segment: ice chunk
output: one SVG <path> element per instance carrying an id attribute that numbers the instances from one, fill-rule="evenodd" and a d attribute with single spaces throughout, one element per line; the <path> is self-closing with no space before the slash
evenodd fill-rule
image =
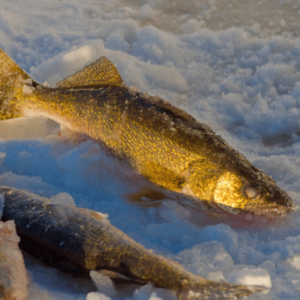
<path id="1" fill-rule="evenodd" d="M 219 271 L 215 272 L 211 272 L 207 275 L 207 279 L 220 282 L 225 281 L 225 279 L 222 271 Z"/>
<path id="2" fill-rule="evenodd" d="M 191 215 L 190 211 L 180 205 L 176 202 L 171 200 L 164 200 L 158 209 L 158 212 L 161 217 L 170 222 L 175 222 L 181 219 L 181 220 L 188 219 Z"/>
<path id="3" fill-rule="evenodd" d="M 295 268 L 300 270 L 300 255 L 298 254 L 296 254 L 296 255 L 291 258 L 292 259 L 288 259 L 288 262 L 294 266 Z"/>
<path id="4" fill-rule="evenodd" d="M 146 284 L 140 288 L 135 290 L 133 296 L 135 300 L 175 300 L 177 299 L 175 291 L 160 288 L 156 288 L 151 284 Z"/>
<path id="5" fill-rule="evenodd" d="M 200 27 L 198 21 L 195 19 L 190 19 L 180 27 L 183 33 L 191 33 L 195 31 Z"/>
<path id="6" fill-rule="evenodd" d="M 267 270 L 261 268 L 253 269 L 243 268 L 245 269 L 240 270 L 236 270 L 230 273 L 228 277 L 228 282 L 232 284 L 251 285 L 257 285 L 264 286 L 269 289 L 272 287 L 272 284 L 270 276 Z"/>
<path id="7" fill-rule="evenodd" d="M 177 300 L 176 294 L 175 291 L 171 290 L 163 289 L 155 289 L 150 296 L 149 300 Z"/>
<path id="8" fill-rule="evenodd" d="M 86 300 L 111 300 L 111 298 L 103 294 L 95 292 L 91 292 L 87 294 Z"/>
<path id="9" fill-rule="evenodd" d="M 206 227 L 200 234 L 198 238 L 198 242 L 213 241 L 217 241 L 222 243 L 227 251 L 232 255 L 235 253 L 238 248 L 237 234 L 228 225 L 220 224 L 219 225 L 209 226 Z"/>
<path id="10" fill-rule="evenodd" d="M 115 288 L 114 284 L 111 279 L 111 278 L 99 272 L 95 271 L 90 271 L 90 275 L 93 281 L 97 287 L 99 291 L 103 294 L 107 296 L 112 297 L 117 295 L 117 292 Z"/>
<path id="11" fill-rule="evenodd" d="M 50 198 L 51 202 L 55 204 L 58 204 L 67 206 L 71 206 L 76 207 L 75 201 L 74 200 L 71 195 L 70 195 L 67 193 L 60 193 Z"/>
<path id="12" fill-rule="evenodd" d="M 40 138 L 45 137 L 56 132 L 56 130 L 60 128 L 59 124 L 49 119 L 42 117 L 23 117 L 21 118 L 11 119 L 0 122 L 0 139 L 8 140 L 19 139 L 36 139 Z"/>
<path id="13" fill-rule="evenodd" d="M 189 249 L 181 251 L 178 255 L 179 261 L 184 265 L 187 270 L 203 277 L 207 277 L 209 273 L 222 271 L 226 271 L 234 265 L 232 258 L 224 248 L 224 246 L 220 243 L 214 241 L 212 242 L 205 242 L 199 245 L 196 245 Z"/>
<path id="14" fill-rule="evenodd" d="M 135 300 L 148 300 L 150 296 L 153 292 L 155 289 L 155 287 L 151 284 L 147 284 L 143 286 L 142 287 L 135 290 L 133 296 Z"/>

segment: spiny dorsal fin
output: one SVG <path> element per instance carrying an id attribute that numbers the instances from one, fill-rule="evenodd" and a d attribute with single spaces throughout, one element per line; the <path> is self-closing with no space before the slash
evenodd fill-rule
<path id="1" fill-rule="evenodd" d="M 93 63 L 84 68 L 83 70 L 79 71 L 72 75 L 58 82 L 56 85 L 61 88 L 96 88 L 108 86 L 120 86 L 123 81 L 120 75 L 112 62 L 110 62 L 107 58 L 103 56 L 97 60 Z"/>

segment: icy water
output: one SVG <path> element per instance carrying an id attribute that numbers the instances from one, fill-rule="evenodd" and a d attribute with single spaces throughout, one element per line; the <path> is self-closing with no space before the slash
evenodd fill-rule
<path id="1" fill-rule="evenodd" d="M 220 0 L 198 1 L 145 0 L 103 1 L 43 1 L 0 0 L 0 46 L 27 72 L 38 82 L 53 84 L 104 55 L 114 62 L 125 83 L 151 95 L 158 95 L 190 113 L 198 120 L 209 125 L 233 147 L 246 156 L 248 160 L 274 178 L 279 186 L 288 192 L 298 206 L 300 199 L 300 28 L 300 2 L 295 0 L 241 1 Z M 298 209 L 285 218 L 267 224 L 256 221 L 241 224 L 229 218 L 188 209 L 171 200 L 167 200 L 154 206 L 136 205 L 127 201 L 124 195 L 135 191 L 135 182 L 119 163 L 102 151 L 99 145 L 65 130 L 52 121 L 39 118 L 31 119 L 25 118 L 0 123 L 0 149 L 2 161 L 0 168 L 0 184 L 12 186 L 62 201 L 74 201 L 78 207 L 85 207 L 108 214 L 110 222 L 143 245 L 184 265 L 187 270 L 210 279 L 232 282 L 263 284 L 270 292 L 253 296 L 248 299 L 300 299 L 300 214 Z M 99 293 L 91 281 L 77 279 L 41 264 L 25 254 L 26 265 L 31 278 L 29 299 L 85 299 L 89 300 L 126 299 L 174 299 L 174 294 L 148 286 L 140 291 L 138 286 L 117 286 L 118 295 L 113 297 Z"/>

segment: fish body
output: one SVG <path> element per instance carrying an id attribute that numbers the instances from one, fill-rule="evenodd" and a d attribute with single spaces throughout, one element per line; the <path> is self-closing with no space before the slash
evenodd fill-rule
<path id="1" fill-rule="evenodd" d="M 11 221 L 4 222 L 0 221 L 0 298 L 4 300 L 26 300 L 28 294 L 27 287 L 27 275 L 24 263 L 23 257 L 18 246 L 20 239 L 16 232 L 14 221 L 10 220 Z"/>
<path id="2" fill-rule="evenodd" d="M 248 288 L 244 286 L 213 282 L 188 272 L 178 263 L 166 258 L 154 254 L 133 240 L 121 231 L 111 225 L 103 215 L 87 209 L 65 206 L 52 203 L 50 199 L 34 195 L 17 189 L 0 186 L 0 194 L 4 195 L 4 205 L 3 220 L 15 220 L 17 231 L 21 239 L 20 246 L 25 250 L 42 261 L 61 270 L 69 272 L 76 276 L 88 277 L 90 270 L 103 271 L 107 274 L 119 274 L 128 279 L 143 284 L 150 282 L 159 287 L 176 290 L 179 300 L 234 299 L 247 296 L 255 292 L 262 291 L 259 287 Z"/>
<path id="3" fill-rule="evenodd" d="M 75 131 L 86 134 L 96 141 L 100 142 L 117 157 L 123 159 L 139 174 L 165 195 L 199 208 L 221 213 L 245 216 L 253 218 L 253 215 L 273 218 L 286 215 L 293 210 L 293 203 L 287 194 L 276 185 L 275 181 L 253 165 L 243 156 L 232 148 L 206 125 L 198 122 L 190 115 L 158 97 L 151 97 L 147 94 L 137 93 L 126 87 L 116 69 L 106 58 L 102 58 L 84 69 L 58 83 L 58 88 L 47 88 L 35 82 L 10 59 L 4 51 L 0 50 L 0 115 L 2 119 L 20 116 L 46 116 Z"/>

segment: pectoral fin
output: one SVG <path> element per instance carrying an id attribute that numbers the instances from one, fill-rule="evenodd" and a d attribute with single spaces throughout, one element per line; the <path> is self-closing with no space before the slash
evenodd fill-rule
<path id="1" fill-rule="evenodd" d="M 214 162 L 204 160 L 200 160 L 190 164 L 189 169 L 189 184 L 191 189 L 196 196 L 201 199 L 209 201 L 213 199 L 213 192 L 215 188 L 218 179 L 223 171 L 223 167 L 218 164 Z"/>
<path id="2" fill-rule="evenodd" d="M 79 71 L 72 75 L 58 82 L 56 85 L 61 88 L 96 88 L 110 86 L 120 86 L 123 81 L 119 73 L 115 67 L 113 63 L 103 56 L 90 65 L 86 66 L 83 70 Z"/>
<path id="3" fill-rule="evenodd" d="M 158 185 L 159 186 L 169 190 L 179 192 L 182 188 L 185 183 L 185 178 L 180 175 L 177 174 L 171 170 L 164 167 L 154 162 L 150 161 L 145 161 L 141 163 L 140 173 L 145 177 L 145 178 Z"/>

